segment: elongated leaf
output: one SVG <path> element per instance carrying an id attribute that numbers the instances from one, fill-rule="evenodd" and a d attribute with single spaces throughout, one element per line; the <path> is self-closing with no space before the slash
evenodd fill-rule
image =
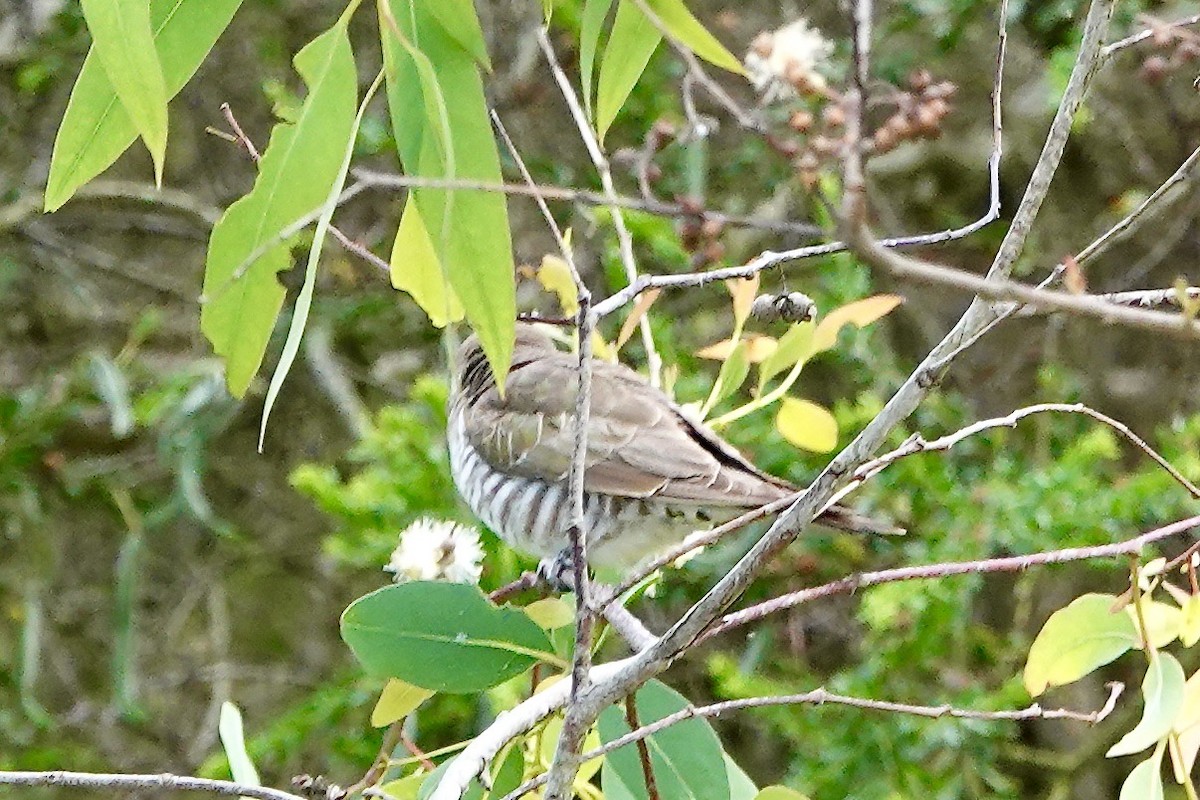
<path id="1" fill-rule="evenodd" d="M 390 114 L 405 172 L 426 177 L 454 177 L 492 183 L 501 181 L 499 161 L 476 61 L 433 17 L 430 5 L 441 0 L 386 0 L 390 18 L 381 21 Z M 511 240 L 505 198 L 494 193 L 474 190 L 421 189 L 414 192 L 418 208 L 446 276 L 502 385 L 509 366 L 515 334 L 515 282 Z M 424 85 L 432 77 L 443 97 L 451 136 L 444 153 L 438 153 L 435 127 L 441 123 L 430 118 Z M 404 47 L 401 36 L 427 59 L 432 69 L 423 71 L 421 59 Z"/>
<path id="2" fill-rule="evenodd" d="M 585 0 L 581 18 L 579 53 L 581 85 L 586 112 L 589 118 L 593 118 L 594 75 L 595 59 L 604 22 L 611 8 L 613 0 Z"/>
<path id="3" fill-rule="evenodd" d="M 62 206 L 77 189 L 110 166 L 137 137 L 137 130 L 120 102 L 94 48 L 88 54 L 77 78 L 55 140 L 43 206 L 49 212 Z M 232 18 L 243 0 L 151 0 L 149 7 L 154 44 L 168 100 L 176 95 L 192 76 Z"/>
<path id="4" fill-rule="evenodd" d="M 251 192 L 230 206 L 214 228 L 209 245 L 204 284 L 205 301 L 200 326 L 218 354 L 225 359 L 227 384 L 234 397 L 242 397 L 261 363 L 285 293 L 275 274 L 291 265 L 288 246 L 279 239 L 289 225 L 323 205 L 342 167 L 356 111 L 356 70 L 344 24 L 340 22 L 305 46 L 293 59 L 309 90 L 296 123 L 276 124 L 259 166 L 259 173 Z"/>
<path id="5" fill-rule="evenodd" d="M 153 159 L 156 184 L 161 185 L 168 130 L 167 92 L 155 47 L 148 3 L 144 0 L 81 0 L 81 6 L 99 60 L 118 98 Z"/>
<path id="6" fill-rule="evenodd" d="M 725 280 L 726 289 L 731 293 L 735 325 L 735 331 L 740 332 L 749 314 L 760 284 L 760 273 L 756 273 L 749 278 Z"/>
<path id="7" fill-rule="evenodd" d="M 732 339 L 723 340 L 707 346 L 696 352 L 697 356 L 705 359 L 726 360 L 738 345 L 744 345 L 746 359 L 752 364 L 762 362 L 770 357 L 775 351 L 777 347 L 777 341 L 771 337 L 752 332 L 743 334 L 741 338 L 736 342 Z"/>
<path id="8" fill-rule="evenodd" d="M 753 781 L 737 763 L 726 753 L 724 757 L 730 788 L 730 800 L 754 800 L 759 790 Z"/>
<path id="9" fill-rule="evenodd" d="M 562 257 L 550 254 L 543 256 L 541 264 L 537 271 L 537 279 L 544 289 L 556 295 L 558 299 L 563 316 L 568 318 L 576 315 L 579 309 L 578 290 L 569 265 Z"/>
<path id="10" fill-rule="evenodd" d="M 463 310 L 460 302 L 447 281 L 440 262 L 412 193 L 406 200 L 389 261 L 391 281 L 394 288 L 407 292 L 429 317 L 432 324 L 439 328 L 463 318 Z"/>
<path id="11" fill-rule="evenodd" d="M 645 739 L 660 797 L 675 800 L 730 800 L 730 786 L 720 741 L 706 720 L 693 718 L 668 727 Z M 616 797 L 648 797 L 637 747 L 632 744 L 612 752 L 606 757 L 602 779 L 606 796 L 611 798 L 609 776 L 614 775 L 621 785 Z M 635 694 L 639 723 L 646 725 L 688 706 L 687 699 L 655 679 L 647 684 Z M 628 732 L 623 703 L 607 708 L 600 716 L 598 726 L 601 740 L 607 744 Z"/>
<path id="12" fill-rule="evenodd" d="M 837 445 L 838 429 L 837 422 L 829 411 L 822 406 L 807 400 L 784 396 L 776 420 L 776 427 L 789 442 L 798 447 L 815 452 L 823 453 L 832 451 Z"/>
<path id="13" fill-rule="evenodd" d="M 405 777 L 387 783 L 379 787 L 384 796 L 393 800 L 417 800 L 422 785 L 428 776 L 423 772 L 419 771 Z"/>
<path id="14" fill-rule="evenodd" d="M 433 695 L 433 691 L 412 685 L 396 678 L 390 678 L 384 688 L 371 714 L 371 725 L 375 727 L 384 727 L 405 717 Z"/>
<path id="15" fill-rule="evenodd" d="M 602 143 L 609 128 L 645 69 L 661 39 L 661 33 L 631 0 L 619 0 L 616 15 L 601 64 L 597 92 L 596 128 Z"/>
<path id="16" fill-rule="evenodd" d="M 1037 697 L 1049 687 L 1073 682 L 1137 646 L 1137 634 L 1133 620 L 1124 609 L 1114 612 L 1115 596 L 1102 594 L 1085 594 L 1050 616 L 1033 642 L 1024 672 L 1024 683 L 1031 696 Z"/>
<path id="17" fill-rule="evenodd" d="M 709 411 L 723 400 L 733 394 L 742 385 L 749 373 L 750 365 L 746 355 L 746 346 L 744 342 L 738 342 L 728 357 L 724 362 L 708 398 L 701 410 L 701 417 L 706 416 Z"/>
<path id="18" fill-rule="evenodd" d="M 343 145 L 344 157 L 340 170 L 330 187 L 313 234 L 306 265 L 304 282 L 296 301 L 288 332 L 280 358 L 272 375 L 265 401 L 260 427 L 258 449 L 262 452 L 269 417 L 283 384 L 298 352 L 312 303 L 320 254 L 350 167 L 355 139 L 367 106 L 381 82 L 383 76 L 381 72 L 369 88 L 360 105 L 346 141 Z"/>
<path id="19" fill-rule="evenodd" d="M 827 314 L 817 325 L 812 348 L 814 354 L 831 348 L 836 344 L 839 331 L 847 324 L 853 324 L 861 328 L 874 322 L 891 311 L 903 302 L 903 298 L 895 295 L 875 295 L 840 307 Z"/>
<path id="20" fill-rule="evenodd" d="M 792 326 L 778 341 L 778 345 L 770 356 L 763 360 L 759 369 L 758 392 L 761 393 L 770 379 L 784 370 L 789 370 L 808 359 L 812 354 L 816 325 L 811 322 L 804 322 Z"/>
<path id="21" fill-rule="evenodd" d="M 628 341 L 653 303 L 657 300 L 662 290 L 657 288 L 641 293 L 635 301 L 634 306 L 623 323 L 614 345 L 615 351 L 619 351 Z"/>
<path id="22" fill-rule="evenodd" d="M 246 749 L 243 728 L 242 716 L 237 706 L 227 700 L 221 706 L 218 729 L 219 734 L 230 768 L 233 779 L 236 783 L 256 787 L 261 785 L 257 771 Z"/>
<path id="23" fill-rule="evenodd" d="M 124 373 L 116 363 L 106 355 L 96 354 L 90 359 L 90 373 L 97 392 L 109 410 L 111 431 L 114 437 L 119 439 L 127 436 L 132 432 L 135 422 L 130 396 L 128 382 Z"/>
<path id="24" fill-rule="evenodd" d="M 382 588 L 352 603 L 342 615 L 341 635 L 365 669 L 431 690 L 458 693 L 482 691 L 523 672 L 543 657 L 552 659 L 550 643 L 542 629 L 520 610 L 493 606 L 476 587 L 462 584 L 417 581 Z"/>
<path id="25" fill-rule="evenodd" d="M 780 785 L 774 785 L 765 787 L 757 793 L 755 800 L 808 800 L 807 796 L 788 787 Z"/>
<path id="26" fill-rule="evenodd" d="M 1179 736 L 1179 755 L 1181 763 L 1174 764 L 1177 782 L 1183 783 L 1186 776 L 1191 774 L 1200 748 L 1200 671 L 1192 675 L 1185 685 L 1184 700 L 1180 712 L 1173 725 L 1173 730 Z"/>
<path id="27" fill-rule="evenodd" d="M 1160 652 L 1150 665 L 1142 684 L 1142 692 L 1144 704 L 1143 715 L 1138 724 L 1107 751 L 1106 756 L 1111 757 L 1134 754 L 1153 746 L 1170 732 L 1182 709 L 1185 693 L 1185 676 L 1182 667 L 1172 654 Z"/>
<path id="28" fill-rule="evenodd" d="M 490 71 L 491 67 L 481 26 L 472 0 L 435 0 L 428 3 L 428 8 L 446 33 L 452 38 L 483 67 Z"/>
<path id="29" fill-rule="evenodd" d="M 739 74 L 745 74 L 745 70 L 740 61 L 725 48 L 691 13 L 682 0 L 646 0 L 647 4 L 658 17 L 672 37 L 700 57 L 721 68 Z"/>
<path id="30" fill-rule="evenodd" d="M 1161 776 L 1161 753 L 1156 751 L 1151 757 L 1139 763 L 1131 772 L 1122 785 L 1119 796 L 1119 800 L 1164 800 L 1164 788 Z"/>

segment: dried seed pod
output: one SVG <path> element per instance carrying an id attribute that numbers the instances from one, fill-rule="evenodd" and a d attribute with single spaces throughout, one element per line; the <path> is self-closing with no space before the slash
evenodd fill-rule
<path id="1" fill-rule="evenodd" d="M 876 130 L 873 136 L 873 141 L 876 153 L 885 153 L 893 149 L 898 142 L 898 138 L 892 131 L 889 125 Z"/>
<path id="2" fill-rule="evenodd" d="M 1141 67 L 1140 72 L 1140 77 L 1148 83 L 1155 84 L 1159 83 L 1169 74 L 1170 66 L 1168 60 L 1162 56 L 1155 55 L 1146 58 Z"/>
<path id="3" fill-rule="evenodd" d="M 928 69 L 921 68 L 915 70 L 909 74 L 907 81 L 909 86 L 915 91 L 923 91 L 931 84 L 932 76 Z"/>
<path id="4" fill-rule="evenodd" d="M 790 292 L 783 294 L 762 294 L 755 298 L 751 306 L 750 315 L 761 321 L 771 322 L 780 320 L 795 323 L 815 320 L 817 310 L 814 302 L 807 296 L 800 292 Z"/>
<path id="5" fill-rule="evenodd" d="M 704 220 L 701 226 L 701 235 L 707 239 L 714 239 L 720 235 L 724 229 L 724 223 L 716 219 L 709 218 Z"/>

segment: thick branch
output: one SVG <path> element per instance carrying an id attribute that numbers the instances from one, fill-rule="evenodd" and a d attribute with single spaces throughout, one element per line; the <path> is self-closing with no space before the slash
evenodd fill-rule
<path id="1" fill-rule="evenodd" d="M 279 790 L 242 784 L 235 782 L 169 774 L 115 774 L 56 771 L 35 772 L 29 771 L 0 771 L 0 785 L 25 786 L 48 786 L 85 789 L 118 790 L 134 792 L 142 790 L 167 790 L 199 792 L 228 796 L 241 796 L 266 800 L 307 800 L 297 795 Z"/>

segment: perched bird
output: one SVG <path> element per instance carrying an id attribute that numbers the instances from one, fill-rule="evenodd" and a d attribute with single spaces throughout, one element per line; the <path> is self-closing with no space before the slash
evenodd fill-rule
<path id="1" fill-rule="evenodd" d="M 797 491 L 796 487 L 756 468 L 722 439 L 628 367 L 594 359 L 586 458 L 584 512 L 588 541 L 588 561 L 594 566 L 625 570 L 679 542 L 693 531 L 706 529 Z M 518 323 L 513 360 L 502 399 L 477 337 L 471 336 L 460 346 L 450 400 L 448 440 L 454 482 L 474 513 L 516 550 L 546 558 L 556 556 L 567 546 L 570 517 L 568 478 L 574 448 L 573 421 L 578 383 L 577 356 L 558 350 L 547 335 L 529 323 Z M 817 520 L 824 525 L 854 532 L 893 533 L 897 530 L 835 505 Z"/>

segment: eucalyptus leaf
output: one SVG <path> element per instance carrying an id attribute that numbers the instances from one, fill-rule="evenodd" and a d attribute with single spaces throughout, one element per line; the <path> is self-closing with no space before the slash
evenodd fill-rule
<path id="1" fill-rule="evenodd" d="M 1051 615 L 1032 643 L 1024 672 L 1024 683 L 1031 696 L 1038 697 L 1049 687 L 1073 682 L 1139 645 L 1134 620 L 1124 609 L 1114 611 L 1117 598 L 1104 594 L 1085 594 Z"/>
<path id="2" fill-rule="evenodd" d="M 601 142 L 648 64 L 662 37 L 661 33 L 632 0 L 618 0 L 618 8 L 601 63 L 597 90 L 596 109 L 596 128 Z"/>
<path id="3" fill-rule="evenodd" d="M 1170 732 L 1183 707 L 1186 683 L 1183 668 L 1172 654 L 1160 652 L 1152 661 L 1143 680 L 1142 691 L 1144 705 L 1142 717 L 1136 726 L 1106 752 L 1106 756 L 1111 757 L 1134 754 L 1154 745 Z"/>

